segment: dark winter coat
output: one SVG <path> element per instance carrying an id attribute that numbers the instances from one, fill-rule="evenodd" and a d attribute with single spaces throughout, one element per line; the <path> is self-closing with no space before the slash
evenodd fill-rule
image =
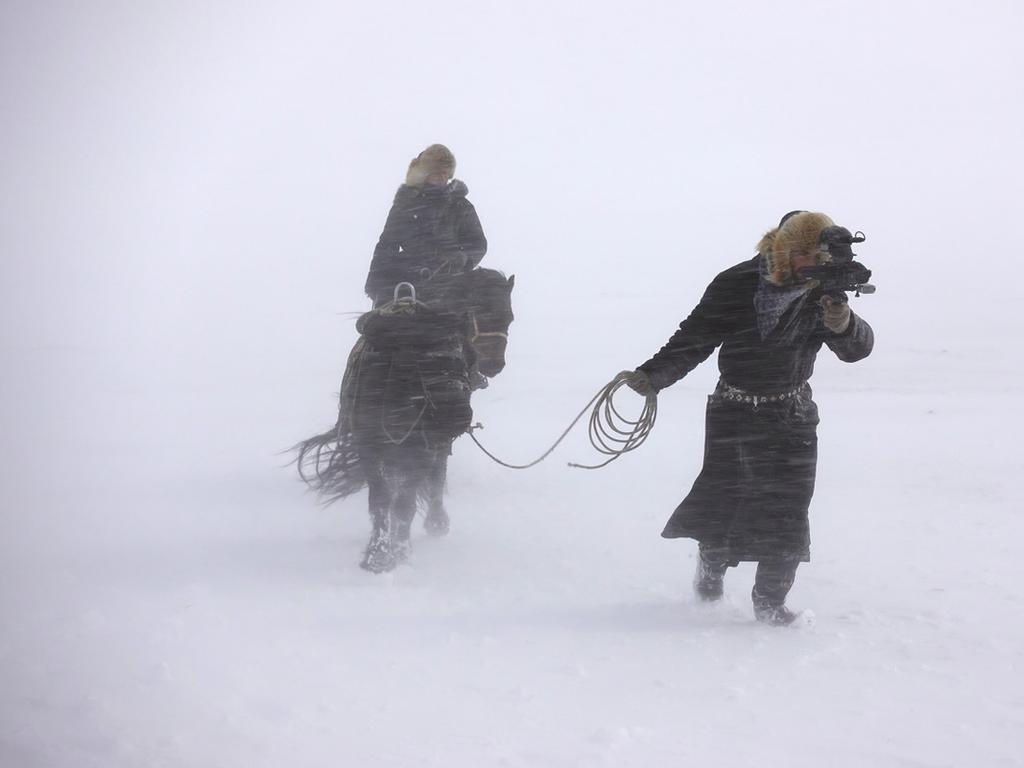
<path id="1" fill-rule="evenodd" d="M 812 375 L 816 355 L 824 343 L 845 363 L 866 358 L 873 346 L 871 326 L 853 313 L 846 331 L 837 335 L 821 325 L 821 309 L 811 293 L 796 302 L 782 317 L 774 331 L 763 339 L 758 327 L 754 302 L 763 256 L 758 256 L 718 274 L 699 303 L 659 353 L 640 366 L 656 389 L 664 389 L 685 376 L 719 347 L 720 384 L 708 401 L 704 466 L 690 492 L 671 516 L 662 535 L 667 538 L 692 537 L 713 557 L 735 562 L 783 559 L 809 560 L 808 509 L 815 482 L 818 413 L 807 381 Z M 735 389 L 752 396 L 787 396 L 766 402 L 737 400 Z"/>
<path id="2" fill-rule="evenodd" d="M 403 185 L 399 188 L 374 253 L 365 287 L 366 293 L 378 304 L 391 299 L 394 287 L 400 282 L 421 283 L 434 274 L 474 269 L 486 253 L 487 242 L 474 207 L 467 199 L 468 188 L 460 180 L 453 180 L 446 186 L 413 186 Z"/>

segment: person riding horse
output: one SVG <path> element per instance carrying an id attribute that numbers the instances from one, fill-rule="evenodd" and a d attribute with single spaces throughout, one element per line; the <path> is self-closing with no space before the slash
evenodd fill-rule
<path id="1" fill-rule="evenodd" d="M 413 297 L 403 286 L 394 299 L 364 314 L 355 324 L 360 337 L 349 358 L 341 388 L 338 417 L 333 427 L 296 445 L 299 475 L 327 502 L 343 498 L 367 487 L 372 533 L 360 566 L 376 574 L 392 569 L 409 555 L 411 523 L 420 504 L 425 507 L 424 528 L 430 536 L 448 533 L 449 520 L 443 501 L 448 456 L 454 440 L 469 429 L 472 418 L 470 399 L 474 370 L 479 378 L 498 375 L 504 368 L 509 326 L 514 318 L 511 303 L 514 278 L 484 267 L 431 280 L 432 299 L 427 303 Z"/>
<path id="2" fill-rule="evenodd" d="M 453 153 L 442 144 L 432 144 L 410 162 L 405 183 L 399 187 L 374 253 L 364 290 L 377 307 L 393 300 L 395 286 L 404 281 L 418 288 L 435 276 L 466 272 L 476 268 L 487 251 L 487 242 L 474 206 L 467 200 L 468 188 L 464 182 L 453 178 L 456 162 Z"/>
<path id="3" fill-rule="evenodd" d="M 374 306 L 356 322 L 360 337 L 349 356 L 340 392 L 338 417 L 334 427 L 297 444 L 299 475 L 329 503 L 367 487 L 372 530 L 360 567 L 376 573 L 391 570 L 409 555 L 411 523 L 421 502 L 426 508 L 424 526 L 428 534 L 444 535 L 450 522 L 443 501 L 447 462 L 453 440 L 469 429 L 472 417 L 470 394 L 504 369 L 514 278 L 478 266 L 488 246 L 465 184 L 452 178 L 456 160 L 448 148 L 435 143 L 411 161 L 404 184 L 399 188 L 373 257 L 365 289 Z"/>

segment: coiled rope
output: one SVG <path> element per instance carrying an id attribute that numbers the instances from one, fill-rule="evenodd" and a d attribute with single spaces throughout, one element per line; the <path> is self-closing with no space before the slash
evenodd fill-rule
<path id="1" fill-rule="evenodd" d="M 639 417 L 634 420 L 624 417 L 614 404 L 614 396 L 619 389 L 627 384 L 628 379 L 633 375 L 633 371 L 623 371 L 601 389 L 584 407 L 548 450 L 535 460 L 526 464 L 511 464 L 496 457 L 483 446 L 472 432 L 477 429 L 483 429 L 481 424 L 474 425 L 469 432 L 471 438 L 486 455 L 500 465 L 512 469 L 527 469 L 540 463 L 552 453 L 589 409 L 590 413 L 588 436 L 591 444 L 596 451 L 611 458 L 597 464 L 589 465 L 569 462 L 569 466 L 584 469 L 600 469 L 623 455 L 640 447 L 647 439 L 655 424 L 657 412 L 657 399 L 655 394 L 647 395 Z"/>

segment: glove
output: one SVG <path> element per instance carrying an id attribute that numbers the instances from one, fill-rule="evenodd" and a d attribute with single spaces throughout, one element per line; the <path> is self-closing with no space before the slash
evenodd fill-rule
<path id="1" fill-rule="evenodd" d="M 830 296 L 826 295 L 821 298 L 820 303 L 824 310 L 822 320 L 825 327 L 834 333 L 839 334 L 843 333 L 847 328 L 850 322 L 851 315 L 851 311 L 847 302 L 840 302 Z"/>
<path id="2" fill-rule="evenodd" d="M 657 391 L 652 384 L 647 374 L 640 370 L 636 370 L 627 374 L 626 382 L 627 386 L 641 396 L 646 397 L 656 395 Z"/>

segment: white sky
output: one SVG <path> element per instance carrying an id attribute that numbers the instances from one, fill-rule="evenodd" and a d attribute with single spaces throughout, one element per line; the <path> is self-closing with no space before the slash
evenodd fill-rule
<path id="1" fill-rule="evenodd" d="M 0 7 L 0 248 L 4 268 L 0 346 L 10 354 L 65 349 L 48 387 L 6 391 L 13 421 L 55 423 L 52 405 L 73 381 L 79 406 L 51 429 L 123 429 L 125 424 L 167 417 L 168 403 L 188 402 L 170 421 L 187 433 L 231 425 L 258 402 L 259 408 L 303 392 L 330 393 L 354 331 L 343 313 L 367 308 L 361 288 L 374 244 L 409 158 L 435 140 L 452 146 L 491 243 L 485 264 L 518 275 L 511 355 L 524 375 L 558 368 L 558 345 L 601 337 L 603 355 L 573 383 L 583 393 L 653 353 L 692 306 L 714 273 L 750 256 L 760 235 L 791 208 L 817 209 L 869 237 L 858 253 L 875 272 L 878 294 L 854 302 L 878 330 L 879 350 L 1004 348 L 1020 336 L 1015 244 L 1022 211 L 1022 10 L 1015 2 L 816 2 L 772 4 L 586 3 L 46 3 L 7 1 Z M 628 292 L 635 315 L 601 313 L 601 296 Z M 274 444 L 307 415 L 286 411 Z"/>

